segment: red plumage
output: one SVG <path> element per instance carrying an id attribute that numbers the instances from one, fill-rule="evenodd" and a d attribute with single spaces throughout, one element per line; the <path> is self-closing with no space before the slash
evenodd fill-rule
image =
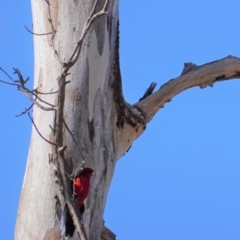
<path id="1" fill-rule="evenodd" d="M 88 195 L 90 186 L 90 179 L 93 173 L 94 172 L 92 168 L 87 167 L 82 170 L 79 175 L 77 175 L 72 183 L 72 189 L 74 198 L 78 206 L 80 213 L 83 214 L 85 208 L 84 203 L 84 201 Z M 67 207 L 67 205 L 65 205 L 63 213 L 61 219 L 61 224 L 63 225 L 62 229 L 62 233 L 65 233 L 66 236 L 72 237 L 75 230 L 75 227 L 71 216 Z"/>
<path id="2" fill-rule="evenodd" d="M 73 190 L 74 198 L 76 199 L 79 209 L 80 209 L 89 192 L 90 184 L 90 179 L 94 171 L 90 168 L 84 168 L 80 174 L 76 177 L 74 182 L 73 183 Z"/>

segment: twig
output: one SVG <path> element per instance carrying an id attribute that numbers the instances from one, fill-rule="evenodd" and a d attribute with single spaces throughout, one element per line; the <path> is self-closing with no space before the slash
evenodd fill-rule
<path id="1" fill-rule="evenodd" d="M 15 82 L 9 74 L 1 67 L 0 68 L 0 69 L 3 73 L 4 71 L 4 73 L 8 78 L 14 82 Z"/>
<path id="2" fill-rule="evenodd" d="M 71 174 L 70 176 L 66 170 L 65 171 L 65 172 L 68 177 L 71 181 L 74 181 L 75 179 L 75 177 L 71 177 Z"/>
<path id="3" fill-rule="evenodd" d="M 51 11 L 50 7 L 51 5 L 49 1 L 50 0 L 44 0 L 47 2 L 48 6 L 48 10 L 49 16 L 48 21 L 50 22 L 52 30 L 52 35 L 53 33 L 52 40 L 53 40 L 55 36 L 56 32 L 56 30 L 55 30 L 52 22 Z"/>
<path id="4" fill-rule="evenodd" d="M 40 108 L 43 110 L 48 111 L 53 111 L 55 106 L 43 100 L 37 96 L 37 92 L 33 90 L 31 90 L 25 87 L 25 83 L 30 79 L 28 78 L 25 80 L 22 75 L 19 69 L 15 68 L 13 68 L 14 70 L 14 74 L 17 74 L 18 78 L 18 80 L 14 81 L 11 77 L 5 70 L 0 67 L 0 70 L 4 72 L 4 74 L 8 76 L 14 83 L 11 83 L 1 80 L 0 81 L 1 82 L 6 84 L 15 86 L 21 91 L 25 94 L 25 96 Z M 36 101 L 38 99 L 42 102 L 46 104 L 47 105 L 52 106 L 49 108 L 50 107 L 45 107 L 41 105 L 41 104 Z M 36 99 L 33 99 L 33 97 L 31 95 L 35 96 Z"/>
<path id="5" fill-rule="evenodd" d="M 71 203 L 68 199 L 66 202 L 66 203 L 71 216 L 77 231 L 80 239 L 82 240 L 86 240 L 88 239 L 87 236 L 86 231 L 84 227 L 84 225 L 82 221 L 82 217 L 81 219 L 80 217 L 81 221 L 79 221 L 78 216 L 76 214 L 75 208 L 73 206 L 72 201 Z"/>
<path id="6" fill-rule="evenodd" d="M 79 167 L 70 175 L 70 179 L 73 179 L 71 178 L 75 179 L 82 171 L 85 165 L 85 161 L 83 159 L 83 161 L 80 167 Z"/>
<path id="7" fill-rule="evenodd" d="M 50 92 L 46 93 L 39 92 L 37 89 L 37 88 L 33 90 L 33 92 L 37 92 L 35 93 L 42 95 L 46 95 L 55 94 L 59 92 L 59 91 Z"/>
<path id="8" fill-rule="evenodd" d="M 76 146 L 80 155 L 81 155 L 82 159 L 84 159 L 79 147 L 77 142 L 73 134 L 69 128 L 68 127 L 64 119 L 63 118 L 63 122 L 67 130 L 73 139 Z"/>
<path id="9" fill-rule="evenodd" d="M 49 126 L 53 133 L 55 132 L 55 131 L 51 125 L 49 123 Z"/>
<path id="10" fill-rule="evenodd" d="M 30 107 L 26 109 L 20 114 L 19 114 L 14 117 L 18 117 L 25 114 L 33 107 L 34 103 L 32 103 Z"/>
<path id="11" fill-rule="evenodd" d="M 14 70 L 14 74 L 17 74 L 18 78 L 19 79 L 14 82 L 19 82 L 22 87 L 25 87 L 25 82 L 26 84 L 29 79 L 28 77 L 25 81 L 19 69 L 15 68 L 13 68 Z"/>
<path id="12" fill-rule="evenodd" d="M 41 109 L 47 111 L 53 111 L 54 109 L 54 107 L 45 107 L 40 104 L 28 94 L 28 91 L 31 91 L 29 90 L 24 87 L 21 87 L 20 85 L 20 89 L 25 95 L 25 96 L 29 99 Z"/>
<path id="13" fill-rule="evenodd" d="M 106 11 L 109 3 L 109 0 L 106 0 L 106 1 L 104 5 L 103 10 Z"/>
<path id="14" fill-rule="evenodd" d="M 52 30 L 52 34 L 51 41 L 54 52 L 55 57 L 56 57 L 60 64 L 64 64 L 63 63 L 59 57 L 57 50 L 55 49 L 54 42 L 54 38 L 56 34 L 57 31 L 55 29 L 53 25 L 51 13 L 51 5 L 49 1 L 50 0 L 45 0 L 46 4 L 47 2 L 48 8 L 48 13 L 49 17 L 48 20 L 50 23 L 51 28 Z"/>
<path id="15" fill-rule="evenodd" d="M 38 99 L 42 102 L 46 104 L 47 105 L 52 106 L 50 107 L 55 107 L 55 106 L 43 100 L 36 94 L 35 95 L 35 91 L 33 90 L 29 90 L 28 88 L 24 87 L 21 86 L 20 88 L 19 86 L 19 90 L 23 91 L 21 90 L 23 89 L 27 92 L 31 94 L 36 97 L 35 101 Z"/>
<path id="16" fill-rule="evenodd" d="M 25 29 L 32 34 L 38 36 L 43 36 L 53 34 L 53 32 L 45 33 L 41 34 L 37 33 L 35 33 L 30 30 L 24 25 Z"/>
<path id="17" fill-rule="evenodd" d="M 77 44 L 77 45 L 74 50 L 69 60 L 66 64 L 66 65 L 70 65 L 69 68 L 74 65 L 78 58 L 80 53 L 83 40 L 90 28 L 94 21 L 99 17 L 103 15 L 108 14 L 108 13 L 106 10 L 109 3 L 109 0 L 106 0 L 106 1 L 102 10 L 99 12 L 95 14 L 94 13 L 96 7 L 97 1 L 95 1 L 93 8 L 88 19 L 83 28 L 80 39 Z"/>
<path id="18" fill-rule="evenodd" d="M 52 145 L 57 146 L 57 144 L 52 142 L 48 140 L 41 134 L 36 125 L 33 119 L 30 115 L 28 111 L 28 115 L 30 119 L 36 130 L 42 139 L 43 139 L 47 142 Z"/>
<path id="19" fill-rule="evenodd" d="M 90 14 L 89 15 L 87 22 L 88 22 L 92 19 L 91 18 L 93 15 L 95 11 L 98 1 L 99 0 L 95 0 L 93 7 Z"/>
<path id="20" fill-rule="evenodd" d="M 47 102 L 43 100 L 36 94 L 31 91 L 31 93 L 37 98 L 35 99 L 39 99 L 39 100 L 47 105 L 51 106 L 52 107 L 56 107 L 54 105 Z"/>
<path id="21" fill-rule="evenodd" d="M 11 83 L 1 80 L 0 81 L 0 82 L 10 85 L 19 86 L 15 83 Z"/>

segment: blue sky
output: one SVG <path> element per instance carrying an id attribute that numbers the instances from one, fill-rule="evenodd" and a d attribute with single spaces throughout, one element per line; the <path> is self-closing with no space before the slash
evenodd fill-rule
<path id="1" fill-rule="evenodd" d="M 116 234 L 118 240 L 215 240 L 240 240 L 240 150 L 239 146 L 240 138 L 240 115 L 238 110 L 240 101 L 240 86 L 239 79 L 216 84 L 213 88 L 195 88 L 186 91 L 177 96 L 159 112 L 148 126 L 144 134 L 137 139 L 130 150 L 117 164 L 105 211 L 106 225 Z M 158 82 L 157 88 L 165 82 L 181 73 L 184 62 L 192 62 L 199 65 L 231 55 L 240 56 L 239 8 L 240 4 L 238 0 L 165 1 L 154 0 L 150 2 L 133 0 L 120 2 L 121 39 L 121 67 L 125 100 L 135 104 L 152 81 Z M 1 104 L 0 123 L 1 134 L 0 141 L 1 145 L 0 158 L 1 162 L 0 175 L 0 227 L 0 239 L 11 240 L 13 236 L 19 198 L 26 162 L 31 131 L 28 116 L 14 117 L 30 104 L 21 93 L 6 85 L 0 85 L 0 100 Z M 22 26 L 32 26 L 30 1 L 15 1 L 1 3 L 0 12 L 0 66 L 11 73 L 13 67 L 19 68 L 25 76 L 33 77 L 33 50 L 32 37 Z"/>

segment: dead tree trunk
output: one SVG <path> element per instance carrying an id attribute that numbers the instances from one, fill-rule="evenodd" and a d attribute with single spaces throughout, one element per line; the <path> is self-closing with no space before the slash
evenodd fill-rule
<path id="1" fill-rule="evenodd" d="M 69 175 L 81 167 L 84 161 L 86 166 L 91 166 L 95 171 L 91 186 L 91 191 L 86 203 L 86 212 L 88 216 L 88 222 L 85 228 L 86 236 L 82 239 L 99 239 L 103 225 L 103 215 L 106 198 L 116 161 L 128 148 L 137 134 L 132 134 L 133 130 L 128 131 L 130 141 L 126 142 L 122 135 L 122 128 L 116 128 L 116 123 L 121 120 L 117 112 L 116 100 L 122 101 L 122 95 L 114 96 L 114 91 L 118 91 L 121 86 L 118 62 L 118 1 L 63 1 L 47 1 L 32 1 L 35 63 L 34 86 L 38 93 L 43 93 L 40 98 L 45 101 L 34 107 L 33 116 L 35 125 L 40 133 L 53 144 L 47 142 L 40 138 L 39 133 L 33 128 L 27 167 L 24 179 L 18 213 L 15 235 L 15 239 L 60 239 L 60 215 L 65 201 L 69 201 L 70 206 L 74 207 L 69 188 Z M 83 231 L 78 220 L 79 233 Z M 79 215 L 76 210 L 74 218 Z"/>
<path id="2" fill-rule="evenodd" d="M 60 216 L 64 203 L 67 203 L 71 211 L 80 239 L 99 240 L 103 226 L 103 216 L 107 194 L 114 170 L 116 161 L 128 150 L 132 143 L 144 130 L 147 124 L 158 110 L 175 95 L 186 89 L 196 86 L 204 87 L 212 85 L 216 82 L 240 77 L 240 59 L 231 56 L 199 67 L 193 64 L 187 64 L 181 76 L 166 83 L 153 95 L 151 87 L 138 104 L 130 105 L 124 101 L 121 85 L 121 78 L 119 65 L 118 6 L 118 0 L 104 0 L 88 1 L 84 0 L 64 1 L 54 1 L 50 0 L 40 1 L 32 0 L 35 66 L 34 75 L 34 90 L 40 98 L 32 99 L 35 104 L 33 114 L 34 124 L 37 126 L 33 128 L 27 166 L 23 184 L 18 213 L 15 235 L 15 239 L 61 239 L 60 232 Z M 79 220 L 79 214 L 72 198 L 69 183 L 71 174 L 84 164 L 91 167 L 96 171 L 91 183 L 91 190 L 86 203 L 86 212 L 89 219 L 85 226 Z M 114 239 L 114 235 L 104 229 L 101 239 Z M 39 134 L 46 139 L 42 140 Z"/>

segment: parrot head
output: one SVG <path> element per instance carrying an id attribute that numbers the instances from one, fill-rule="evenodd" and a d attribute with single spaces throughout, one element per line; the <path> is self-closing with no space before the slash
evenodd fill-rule
<path id="1" fill-rule="evenodd" d="M 93 175 L 94 171 L 92 168 L 88 167 L 87 167 L 83 169 L 79 175 L 86 178 L 89 178 Z"/>

